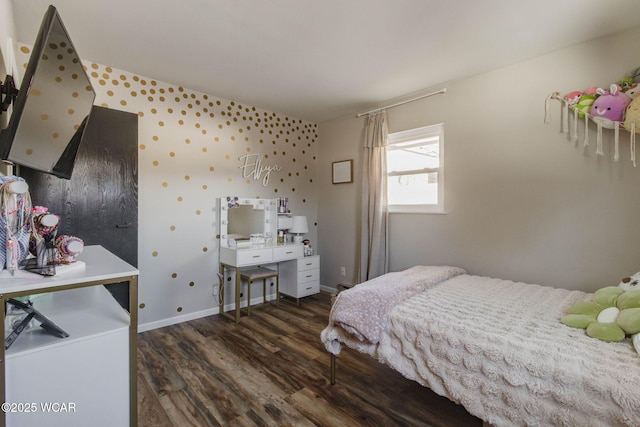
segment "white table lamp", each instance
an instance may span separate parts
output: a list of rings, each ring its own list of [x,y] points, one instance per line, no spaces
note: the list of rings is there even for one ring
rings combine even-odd
[[[306,216],[293,216],[292,220],[293,226],[289,230],[289,232],[294,234],[294,243],[302,243],[303,239],[301,235],[309,232],[308,224]]]

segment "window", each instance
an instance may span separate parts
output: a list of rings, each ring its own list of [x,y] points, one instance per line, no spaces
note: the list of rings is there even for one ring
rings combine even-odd
[[[389,212],[426,213],[444,213],[443,194],[444,165],[443,157],[444,123],[420,128],[394,133],[388,135],[387,158],[387,191]]]

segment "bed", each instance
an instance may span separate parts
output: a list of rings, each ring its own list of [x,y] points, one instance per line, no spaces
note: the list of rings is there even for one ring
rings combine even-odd
[[[335,378],[335,358],[345,346],[370,355],[405,376],[465,407],[468,412],[497,427],[522,425],[541,426],[640,426],[640,356],[629,341],[609,343],[587,337],[584,330],[564,326],[559,320],[576,302],[589,300],[592,295],[583,292],[470,275],[460,268],[441,266],[416,266],[406,270],[387,274],[360,284],[338,294],[332,307],[328,325],[321,333],[321,339],[332,356],[332,383]]]

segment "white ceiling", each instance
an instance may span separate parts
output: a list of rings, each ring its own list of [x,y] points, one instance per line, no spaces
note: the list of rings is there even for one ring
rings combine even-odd
[[[317,123],[349,113],[365,110],[388,100],[415,93],[435,85],[481,73],[607,34],[640,26],[640,0],[108,0],[11,0],[19,43],[32,44],[47,6],[55,5],[77,49],[83,59],[268,110]]]

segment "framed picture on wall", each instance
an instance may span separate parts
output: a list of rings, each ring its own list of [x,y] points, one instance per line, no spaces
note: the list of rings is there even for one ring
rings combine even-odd
[[[332,163],[332,183],[335,184],[345,183],[349,183],[353,182],[353,178],[352,174],[353,170],[353,160],[345,160],[341,161],[337,161]]]

